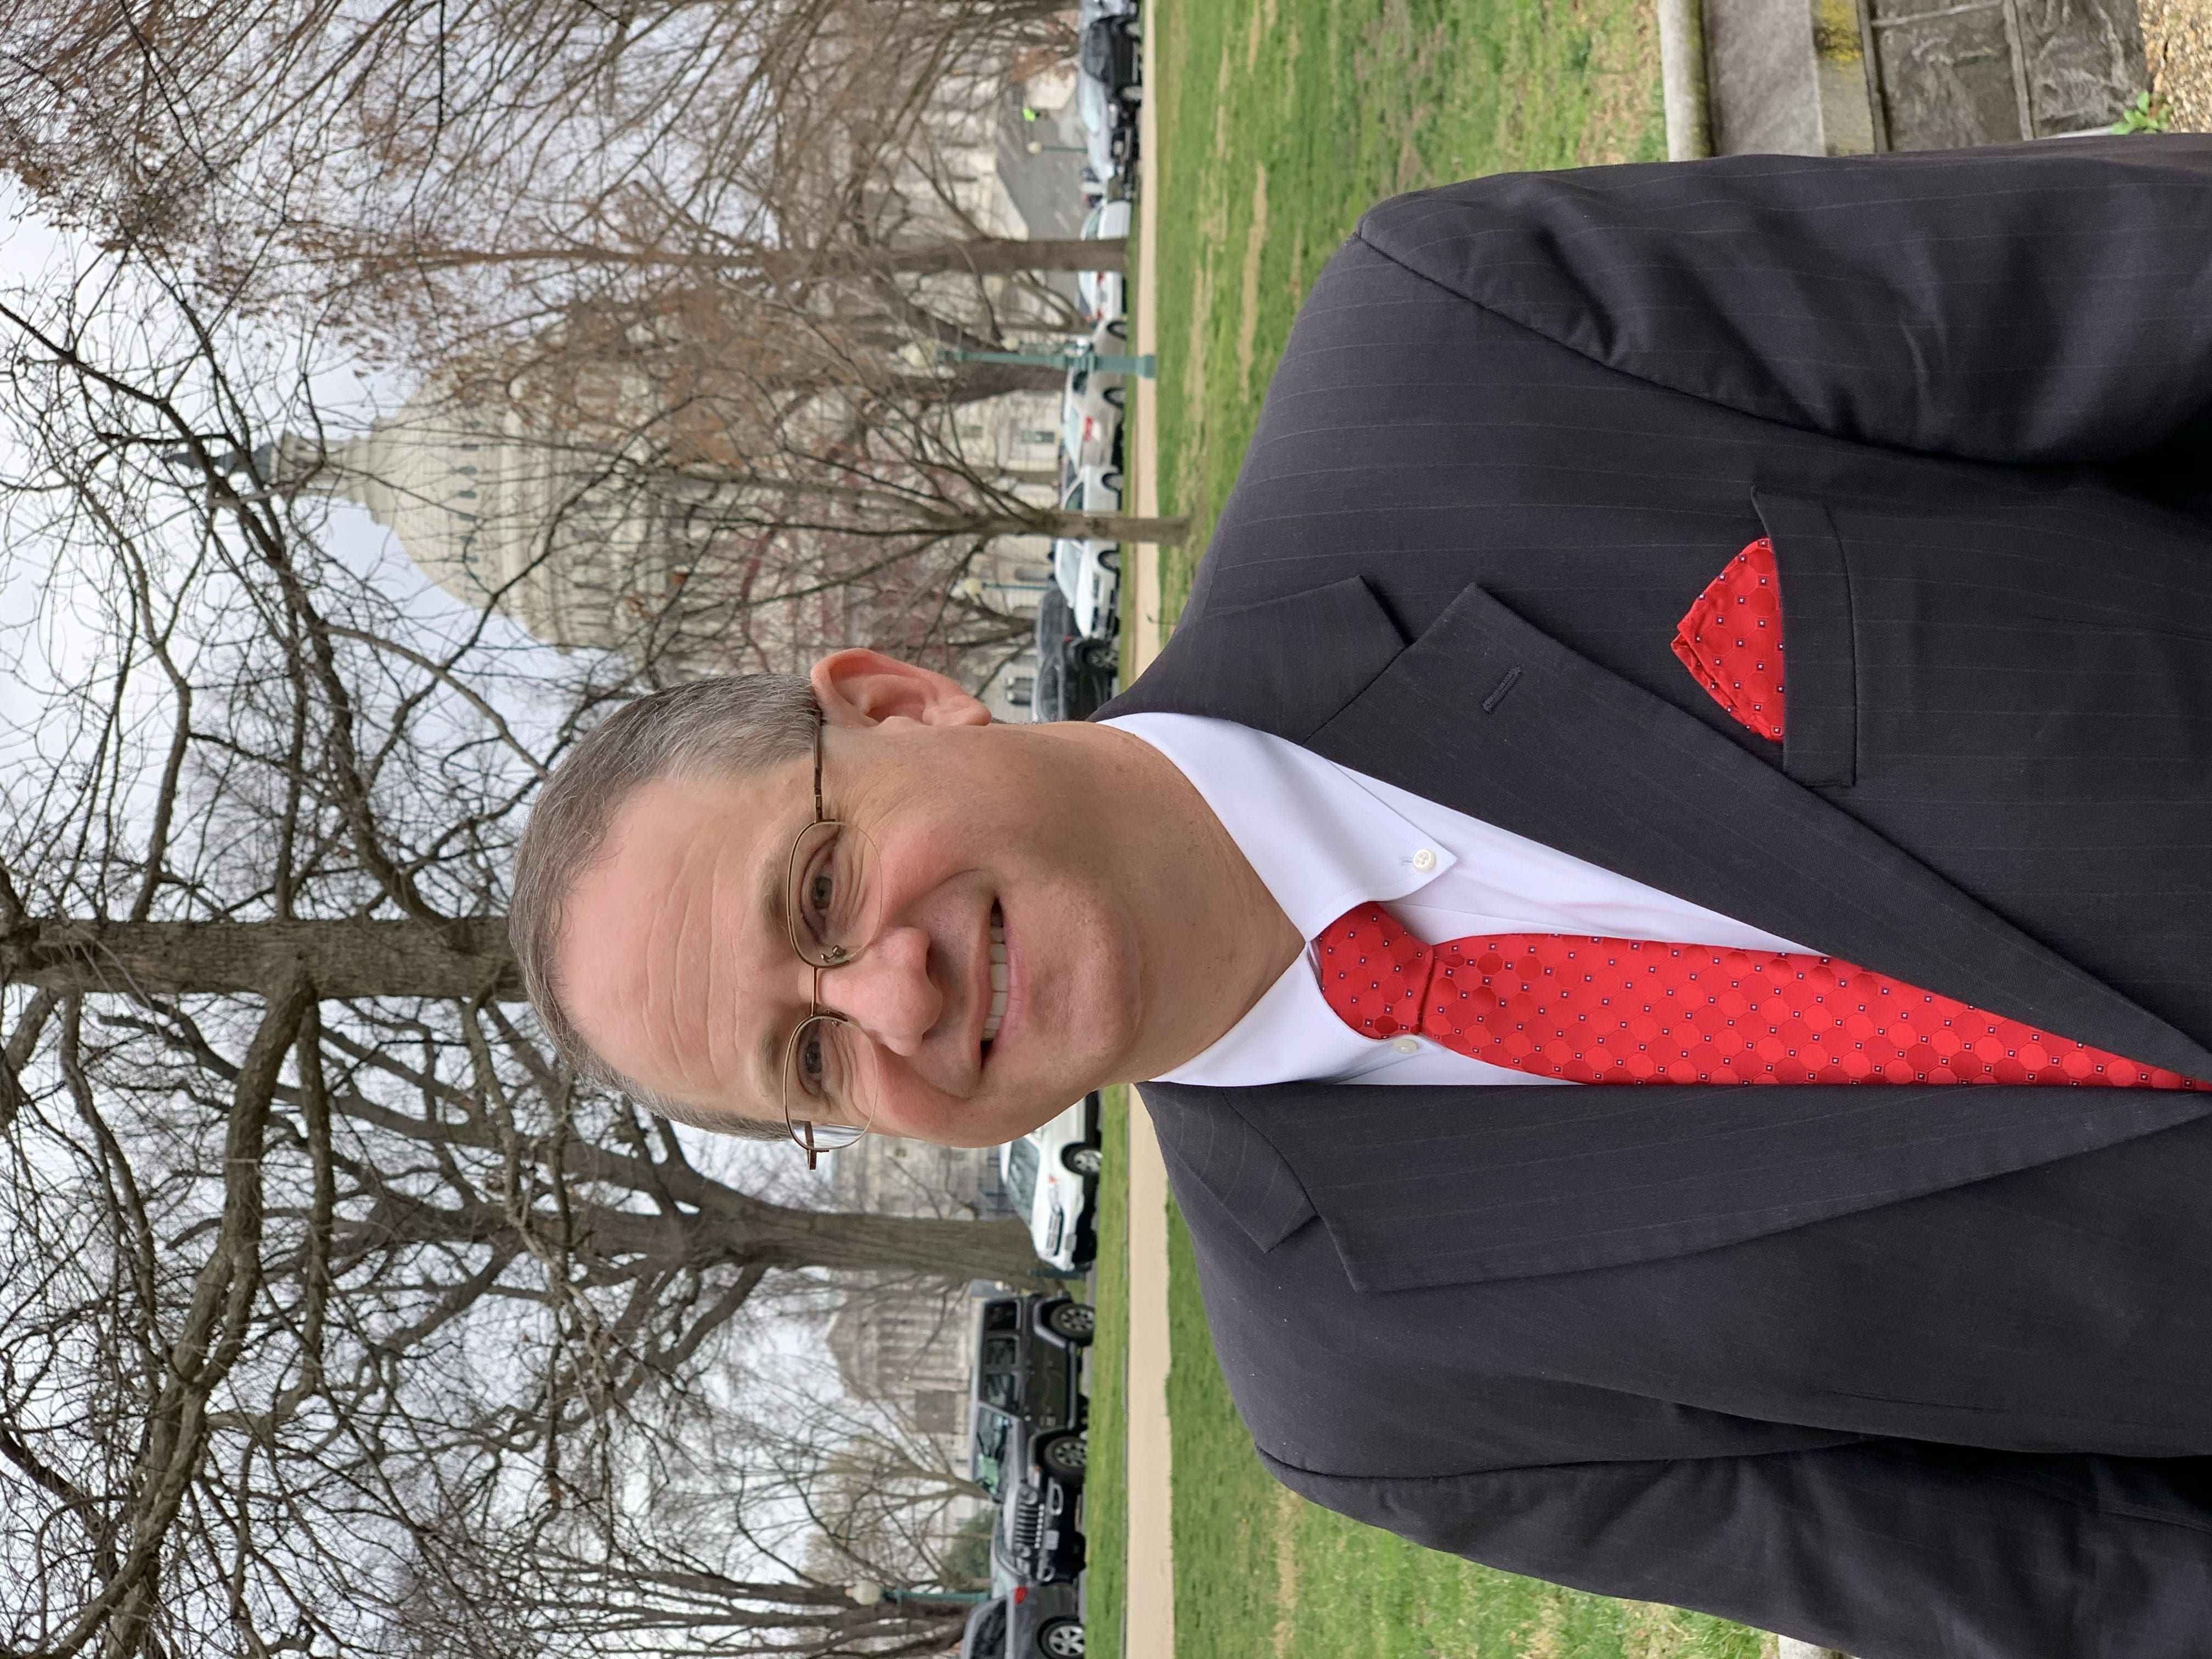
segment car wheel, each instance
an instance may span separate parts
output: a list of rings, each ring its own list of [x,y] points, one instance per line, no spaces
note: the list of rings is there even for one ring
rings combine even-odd
[[[1036,1636],[1037,1650],[1050,1659],[1081,1659],[1086,1651],[1084,1626],[1075,1620],[1064,1619],[1051,1621],[1041,1628]]]
[[[1107,325],[1107,331],[1109,337],[1117,341],[1126,342],[1127,336],[1127,327],[1126,319],[1117,318]]]
[[[1046,1314],[1046,1324],[1054,1334],[1070,1342],[1083,1344],[1091,1341],[1096,1331],[1096,1311],[1091,1304],[1068,1301],[1054,1304]]]
[[[1109,470],[1102,477],[1102,483],[1118,495],[1122,492],[1124,483],[1123,475],[1119,470]]]
[[[1130,40],[1141,40],[1141,29],[1139,15],[1133,11],[1124,15],[1118,20],[1121,31]]]
[[[1085,1436],[1071,1434],[1060,1436],[1046,1442],[1038,1450],[1039,1462],[1046,1471],[1068,1486],[1080,1486],[1087,1468],[1087,1441]]]
[[[1103,672],[1113,672],[1118,668],[1118,650],[1114,641],[1102,639],[1086,639],[1079,646],[1079,653],[1081,665],[1087,669]]]
[[[1087,1176],[1094,1176],[1099,1174],[1103,1166],[1103,1155],[1101,1147],[1079,1143],[1063,1147],[1061,1159],[1065,1167],[1073,1172]]]
[[[1118,410],[1125,407],[1126,393],[1122,387],[1117,386],[1104,389],[1102,395],[1107,403]]]
[[[1109,551],[1103,552],[1097,556],[1101,567],[1118,575],[1121,568],[1120,551],[1118,548]]]

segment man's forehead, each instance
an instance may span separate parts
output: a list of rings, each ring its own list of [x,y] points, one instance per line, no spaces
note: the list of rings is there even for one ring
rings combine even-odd
[[[689,838],[704,834],[719,842],[742,843],[765,833],[766,821],[789,809],[793,765],[784,765],[757,774],[729,777],[658,778],[635,788],[611,817],[607,842],[608,856],[672,859],[693,850],[685,846]]]
[[[738,963],[716,958],[746,951],[740,942],[767,924],[781,861],[768,854],[787,834],[794,805],[787,799],[778,812],[765,777],[725,780],[662,780],[641,787],[615,813],[603,854],[580,878],[569,897],[557,969],[570,1014],[585,1039],[619,1069],[649,1068],[657,1061],[696,1062],[702,1056],[687,1052],[708,1037],[694,1003]]]

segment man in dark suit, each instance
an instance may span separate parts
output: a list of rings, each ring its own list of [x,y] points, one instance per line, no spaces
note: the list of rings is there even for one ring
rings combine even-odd
[[[1876,1659],[2183,1659],[2212,1651],[2212,138],[2090,140],[1838,161],[1768,157],[1484,179],[1375,209],[1315,285],[1172,642],[1085,743],[1193,852],[1158,879],[1190,927],[1084,913],[1137,967],[1084,981],[1137,1021],[1110,1031],[1066,996],[1063,1043],[1094,1075],[1140,1076],[1193,1238],[1224,1373],[1269,1468],[1309,1498],[1441,1549],[1592,1589],[1701,1607]],[[959,859],[897,884],[886,818],[833,882],[799,830],[783,914],[812,990],[791,979],[783,1115],[957,1139],[1023,1116],[990,1091],[1017,902],[958,904]],[[594,819],[589,854],[519,898],[518,943],[540,1004],[577,1055],[695,1117],[749,1092],[672,989],[714,976],[653,942],[700,933],[709,889],[657,911],[730,816],[702,795]],[[891,722],[995,800],[971,711],[861,653],[817,667],[812,691],[856,775]],[[1182,951],[1212,970],[1164,999],[1144,968]],[[575,793],[647,800],[657,774],[644,763]],[[791,953],[773,939],[730,982],[755,995]],[[963,1049],[933,1050],[957,1001]],[[1073,1097],[1038,1071],[1035,1106]]]

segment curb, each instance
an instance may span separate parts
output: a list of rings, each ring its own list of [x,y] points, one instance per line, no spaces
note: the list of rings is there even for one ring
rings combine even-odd
[[[1657,0],[1657,19],[1668,161],[1698,159],[1713,154],[1710,85],[1702,0]]]

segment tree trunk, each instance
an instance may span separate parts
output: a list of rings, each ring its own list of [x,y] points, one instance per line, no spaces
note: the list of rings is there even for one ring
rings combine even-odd
[[[335,999],[385,996],[467,999],[488,993],[501,1000],[521,1000],[521,988],[502,917],[468,917],[441,924],[380,921],[222,922],[112,922],[57,920],[32,921],[0,937],[0,982],[26,983],[58,994],[141,990],[163,994],[262,994],[295,971],[303,971],[319,997]]]
[[[568,1143],[562,1156],[565,1177],[580,1183],[654,1197],[669,1206],[644,1209],[573,1198],[565,1220],[580,1252],[599,1260],[649,1259],[668,1268],[726,1263],[788,1270],[807,1268],[926,1275],[957,1284],[975,1278],[1017,1279],[1040,1271],[1027,1225],[1016,1219],[969,1220],[799,1209],[742,1192],[686,1164],[645,1161],[636,1153],[583,1140]],[[357,1253],[388,1249],[396,1243],[479,1244],[507,1233],[514,1219],[503,1205],[475,1196],[451,1204],[389,1189],[380,1189],[374,1215],[360,1223],[344,1249]],[[365,1127],[395,1133],[412,1141],[494,1149],[499,1145],[494,1127],[481,1117],[428,1122],[362,1096],[343,1092],[332,1097],[332,1109]]]
[[[716,270],[738,276],[751,272],[776,283],[846,277],[968,272],[978,275],[1012,275],[1025,271],[1125,270],[1127,246],[1124,238],[1027,239],[982,238],[889,247],[744,248],[726,252],[611,246],[581,244],[494,249],[432,246],[363,258],[362,264],[375,270],[431,270],[537,264]]]
[[[858,1212],[799,1211],[749,1199],[742,1212],[706,1218],[696,1243],[714,1239],[724,1245],[729,1259],[787,1269],[804,1267],[925,1276],[956,1284],[974,1279],[1020,1280],[1042,1270],[1029,1228],[1016,1218],[976,1221]]]
[[[1018,392],[1059,392],[1065,384],[1066,370],[1060,367],[1035,364],[960,363],[955,373],[942,382],[944,401],[950,403],[977,401]]]
[[[1188,517],[1146,517],[1041,508],[1025,514],[982,518],[961,528],[976,535],[1033,535],[1112,540],[1116,542],[1175,544],[1188,536],[1190,526]]]

